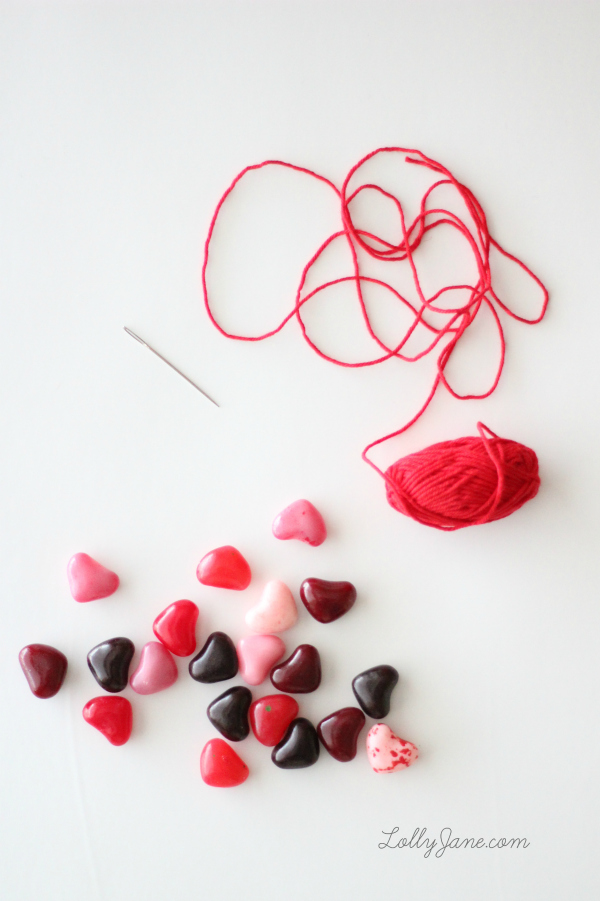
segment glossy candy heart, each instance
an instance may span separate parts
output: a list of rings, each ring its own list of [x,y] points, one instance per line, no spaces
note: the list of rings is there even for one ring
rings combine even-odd
[[[258,741],[265,746],[274,746],[282,740],[291,722],[297,717],[299,709],[297,701],[288,695],[282,694],[266,696],[252,703],[249,712],[249,719],[252,730]]]
[[[312,503],[306,500],[302,499],[294,502],[279,513],[272,525],[272,530],[275,537],[281,540],[297,539],[307,543],[312,546],[318,546],[324,542],[327,536],[326,527],[322,516]]]
[[[331,756],[341,762],[347,762],[355,758],[357,751],[357,743],[358,737],[365,723],[365,714],[356,707],[346,707],[335,712],[322,720],[317,727],[319,738]]]
[[[201,650],[189,663],[189,672],[192,678],[199,682],[212,684],[235,677],[238,672],[238,659],[235,647],[230,637],[222,632],[214,632],[209,636]]]
[[[107,597],[113,594],[119,586],[119,576],[102,565],[85,553],[76,553],[69,561],[67,567],[67,574],[70,591],[74,599],[79,602],[88,602]]]
[[[251,570],[246,560],[237,549],[231,546],[224,546],[212,550],[203,557],[197,567],[197,578],[204,585],[235,590],[244,590],[251,582]]]
[[[259,685],[265,680],[272,667],[285,654],[285,646],[281,638],[275,635],[253,635],[242,638],[237,646],[240,675],[248,685]]]
[[[48,699],[57,694],[63,683],[67,669],[67,658],[62,652],[50,646],[42,644],[32,644],[23,648],[19,654],[19,661],[32,693],[40,699]]]
[[[275,688],[287,693],[308,693],[317,689],[321,681],[321,668],[319,652],[315,647],[309,644],[303,644],[298,646],[289,658],[271,669],[271,680]]]
[[[347,581],[331,581],[315,578],[308,578],[302,584],[300,590],[300,596],[309,613],[320,623],[328,623],[338,619],[352,608],[356,599],[356,590],[353,584]]]
[[[139,694],[146,695],[158,692],[168,688],[177,680],[178,672],[174,658],[162,643],[153,641],[146,644],[143,648],[138,666],[132,675],[130,681],[131,688]]]
[[[153,624],[153,630],[155,635],[173,655],[184,657],[191,655],[196,649],[196,625],[199,613],[198,607],[191,600],[180,600],[171,604],[157,616]]]
[[[303,768],[313,765],[319,758],[320,748],[317,733],[313,725],[306,719],[301,717],[292,721],[284,737],[273,749],[271,757],[273,762],[279,767],[285,769],[292,769]]]
[[[118,637],[103,642],[94,647],[87,655],[87,660],[89,668],[99,685],[108,692],[115,693],[122,691],[126,688],[128,681],[129,668],[134,652],[134,645],[128,638]]]
[[[367,736],[366,744],[369,761],[375,773],[388,773],[408,767],[418,758],[418,750],[415,745],[396,736],[386,724],[378,723],[372,727]]]
[[[83,707],[83,716],[86,721],[100,731],[108,740],[112,744],[118,746],[125,744],[131,736],[133,716],[131,703],[126,698],[101,696],[92,699]]]
[[[214,727],[226,738],[231,741],[239,741],[244,739],[248,736],[250,729],[248,719],[248,712],[253,699],[249,688],[239,686],[228,689],[215,699],[207,708],[207,716]]]
[[[258,604],[248,611],[245,618],[247,626],[253,631],[262,634],[282,632],[290,628],[296,623],[298,615],[297,606],[290,590],[281,580],[271,580],[265,585]]]
[[[399,679],[399,674],[394,667],[387,665],[379,665],[361,673],[354,678],[352,685],[355,696],[364,712],[372,718],[379,719],[388,715],[390,708],[391,694]]]
[[[249,775],[248,767],[234,750],[221,738],[208,741],[201,754],[200,763],[201,776],[206,784],[215,787],[232,787],[243,783]]]

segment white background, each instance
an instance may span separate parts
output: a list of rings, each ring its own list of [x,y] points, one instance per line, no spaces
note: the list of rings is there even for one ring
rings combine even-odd
[[[1,276],[2,458],[0,892],[9,901],[204,897],[266,899],[389,897],[470,901],[598,897],[598,419],[600,280],[598,275],[600,6],[596,3],[228,2],[1,4]],[[338,184],[362,154],[386,143],[417,147],[448,165],[485,205],[492,233],[543,277],[552,292],[548,317],[534,328],[507,321],[508,363],[498,391],[487,401],[462,403],[441,395],[410,436],[381,450],[381,464],[432,442],[474,433],[476,420],[537,449],[543,486],[536,500],[503,522],[445,535],[415,524],[387,507],[382,481],[359,460],[363,445],[404,423],[420,405],[431,382],[433,361],[349,372],[318,360],[293,325],[261,345],[227,341],[210,325],[201,303],[199,276],[202,243],[217,199],[243,165],[279,157],[320,171]],[[174,600],[188,596],[201,606],[200,643],[216,628],[244,635],[243,616],[268,578],[283,578],[294,589],[309,575],[353,580],[360,598],[350,615],[326,628],[303,614],[285,643],[315,642],[323,657],[323,688],[302,700],[302,711],[314,721],[351,701],[350,678],[374,663],[393,663],[402,674],[388,722],[422,751],[415,767],[389,777],[374,776],[363,753],[344,766],[323,754],[315,768],[280,772],[252,737],[238,748],[253,771],[244,786],[227,792],[209,788],[200,779],[198,761],[203,743],[215,734],[203,711],[218,689],[193,683],[180,660],[181,680],[167,692],[144,698],[133,695],[136,728],[129,744],[115,749],[83,721],[80,708],[98,691],[84,660],[94,643],[121,633],[142,647],[157,613]],[[219,244],[214,297],[223,321],[243,333],[268,329],[290,309],[299,270],[318,239],[336,227],[337,209],[312,186],[266,181],[240,199]],[[379,850],[383,829],[408,837],[421,826],[432,839],[446,826],[458,837],[527,837],[527,850],[448,850],[440,860],[416,850]],[[44,703],[31,696],[16,661],[20,647],[37,641],[59,646],[70,659],[65,687]],[[242,596],[199,586],[194,567],[207,549],[231,542],[253,565],[254,583]],[[64,567],[76,551],[86,551],[120,573],[123,587],[109,600],[79,606],[68,595]],[[320,549],[274,540],[269,525],[279,509],[298,497],[310,497],[326,517],[331,536]],[[123,332],[124,324],[136,330],[219,400],[219,411]],[[237,231],[271,242],[254,256],[234,239]],[[335,342],[340,335],[324,315],[320,335]]]

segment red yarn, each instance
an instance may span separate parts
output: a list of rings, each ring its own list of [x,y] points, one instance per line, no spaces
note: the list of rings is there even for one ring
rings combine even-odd
[[[424,523],[447,531],[504,517],[534,496],[538,489],[537,462],[534,452],[516,443],[495,437],[487,438],[479,425],[481,438],[466,438],[434,445],[399,461],[384,472],[368,458],[368,452],[379,444],[406,431],[421,417],[431,402],[440,383],[457,399],[483,398],[492,394],[498,383],[505,360],[505,340],[498,310],[521,322],[535,324],[545,316],[549,295],[544,285],[524,263],[503,249],[490,235],[484,211],[474,195],[441,164],[410,148],[380,148],[362,158],[349,172],[340,191],[324,177],[308,169],[278,160],[269,160],[244,168],[223,194],[212,217],[205,245],[202,279],[205,306],[212,323],[225,337],[246,341],[260,341],[277,333],[295,316],[306,341],[319,356],[338,365],[354,368],[374,365],[394,357],[411,363],[433,352],[439,344],[435,381],[425,402],[415,416],[401,428],[367,445],[361,457],[386,480],[388,499],[394,508]],[[236,335],[225,331],[215,319],[210,306],[207,279],[210,245],[221,208],[242,178],[252,171],[273,166],[284,167],[316,179],[334,191],[341,205],[342,229],[327,237],[302,270],[293,308],[274,329],[257,336]],[[371,359],[349,362],[335,358],[321,350],[308,334],[300,312],[304,304],[332,286],[344,283],[353,286],[367,332],[383,352]],[[444,373],[456,345],[483,307],[491,313],[499,335],[500,349],[497,369],[491,388],[479,394],[459,394],[450,385]],[[474,285],[446,285],[427,298],[421,286],[415,254],[427,232],[442,227],[454,229],[465,241],[475,261],[478,277]],[[350,190],[350,182],[365,163],[380,154],[400,154],[405,162],[431,170],[435,179],[423,195],[417,216],[407,225],[400,199],[372,182]],[[531,320],[514,313],[494,291],[490,263],[491,247],[518,265],[542,290],[541,314]],[[388,290],[412,315],[412,322],[397,345],[390,347],[374,332],[363,295],[363,283],[376,284]],[[397,210],[401,234],[395,244],[373,233],[355,227],[350,206],[363,191],[373,191],[392,202]],[[307,277],[324,252],[338,239],[347,242],[353,272],[346,276],[327,281],[304,294]],[[407,298],[386,281],[361,274],[358,249],[378,260],[409,267],[418,303]],[[440,187],[450,185],[466,208],[466,221],[443,207],[427,206]],[[417,329],[424,329],[431,337],[425,349],[411,354],[403,350]],[[440,300],[451,291],[468,291],[467,300],[458,306],[444,306]]]

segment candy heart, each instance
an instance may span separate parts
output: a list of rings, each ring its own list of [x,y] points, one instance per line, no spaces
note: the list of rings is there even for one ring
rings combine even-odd
[[[119,576],[102,565],[85,553],[77,553],[68,561],[67,574],[70,590],[74,599],[79,602],[87,602],[107,597],[113,594],[119,586]]]
[[[288,693],[308,693],[317,689],[321,681],[321,668],[319,652],[315,647],[309,644],[303,644],[298,646],[289,658],[271,670],[271,680],[275,688]]]
[[[153,624],[153,630],[155,635],[167,648],[174,655],[184,657],[193,654],[196,648],[196,637],[195,633],[199,612],[198,607],[191,600],[181,600],[173,603],[158,615]]]
[[[197,568],[197,577],[200,582],[205,585],[243,591],[251,582],[251,570],[246,560],[237,549],[231,546],[223,546],[211,551],[202,558]]]
[[[130,682],[131,688],[139,694],[146,695],[158,692],[169,687],[177,680],[178,672],[174,658],[162,643],[153,641],[148,643],[143,647],[140,660],[137,668],[131,677]]]
[[[290,628],[296,623],[298,615],[297,607],[290,589],[282,582],[278,580],[271,580],[264,587],[259,603],[248,611],[245,618],[246,624],[255,632],[264,634],[281,632]]]
[[[418,758],[418,750],[415,745],[396,736],[386,724],[378,723],[372,727],[367,736],[366,744],[369,761],[375,773],[388,773],[408,767]]]
[[[112,744],[118,746],[125,744],[130,737],[132,729],[132,705],[126,698],[101,696],[90,700],[83,708],[83,716],[86,721],[100,731],[108,740]]]
[[[362,711],[354,707],[346,707],[335,712],[322,720],[317,727],[318,736],[332,757],[341,762],[348,762],[356,756],[358,736],[365,723],[365,716]]]
[[[202,649],[189,663],[189,672],[192,678],[201,683],[213,683],[236,677],[238,670],[238,659],[235,647],[230,637],[222,632],[214,632],[209,636]]]
[[[253,635],[241,639],[237,646],[240,674],[246,683],[250,685],[259,685],[264,681],[272,667],[285,653],[285,645],[279,637],[274,635]]]
[[[331,581],[315,578],[308,578],[302,584],[300,590],[300,596],[308,611],[316,620],[322,623],[328,623],[337,619],[346,613],[353,606],[356,599],[356,590],[353,584],[347,581]]]
[[[355,677],[352,683],[353,692],[364,712],[371,717],[377,719],[387,716],[390,709],[391,694],[399,679],[399,674],[394,667],[387,665],[380,665],[365,671]]]
[[[67,669],[67,658],[62,652],[50,646],[42,644],[32,644],[23,648],[19,654],[19,661],[32,693],[37,697],[43,699],[50,698],[57,694],[63,683]]]
[[[244,687],[234,687],[225,691],[210,704],[207,709],[207,714],[210,721],[224,737],[232,741],[240,741],[247,737],[249,733],[248,711],[252,702],[252,696],[250,690]]]
[[[247,766],[233,749],[223,739],[211,739],[205,746],[201,754],[200,763],[201,776],[206,784],[215,787],[232,787],[243,783],[250,773]]]
[[[301,717],[292,721],[283,739],[273,749],[271,757],[273,762],[279,767],[285,769],[303,768],[313,765],[319,758],[320,748],[317,733],[314,727],[307,719]]]
[[[123,691],[127,685],[129,668],[134,652],[134,645],[128,638],[118,637],[103,642],[94,647],[87,655],[87,660],[89,668],[99,685],[107,691],[113,693]]]
[[[252,730],[258,741],[264,745],[272,747],[280,742],[285,734],[290,723],[297,717],[299,706],[295,699],[284,694],[266,696],[252,703],[249,712],[249,719]]]
[[[272,525],[272,530],[275,537],[281,540],[296,539],[303,541],[313,546],[317,546],[323,543],[327,536],[326,526],[320,513],[308,500],[300,499],[291,504],[278,514]]]

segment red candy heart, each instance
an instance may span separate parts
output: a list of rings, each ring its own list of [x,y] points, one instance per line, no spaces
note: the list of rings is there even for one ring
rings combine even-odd
[[[237,549],[231,546],[223,546],[211,551],[202,558],[197,568],[197,577],[200,582],[205,585],[236,590],[244,590],[251,582],[251,570],[246,560]]]
[[[334,621],[346,613],[353,606],[357,596],[355,587],[349,581],[331,581],[315,578],[308,578],[302,584],[300,590],[300,596],[308,611],[318,622],[327,623]]]
[[[32,693],[37,697],[43,699],[50,698],[57,694],[63,683],[67,669],[67,659],[63,653],[53,647],[42,644],[32,644],[23,648],[18,655],[20,663]]]
[[[317,689],[321,681],[321,668],[319,651],[309,643],[298,646],[289,658],[271,669],[271,680],[274,687],[283,692],[296,693],[308,693]]]
[[[74,599],[79,602],[87,602],[107,597],[113,594],[119,586],[119,578],[117,574],[108,569],[85,553],[76,553],[69,561],[67,568],[67,574],[70,590]]]
[[[153,624],[153,630],[155,635],[167,648],[174,655],[184,657],[193,654],[196,648],[196,636],[195,631],[199,613],[198,607],[190,600],[181,600],[173,603],[157,616]]]
[[[200,759],[200,768],[203,781],[208,785],[215,787],[232,787],[243,783],[249,775],[249,770],[247,766],[235,751],[222,739],[212,739],[204,746]]]
[[[266,746],[274,746],[282,740],[291,722],[297,717],[299,706],[295,699],[285,694],[266,696],[252,703],[249,712],[249,719],[252,730],[258,741]]]
[[[128,699],[121,697],[110,697],[102,696],[91,699],[83,708],[83,716],[86,721],[100,731],[112,745],[119,746],[124,744],[129,740],[132,729],[132,705]]]

